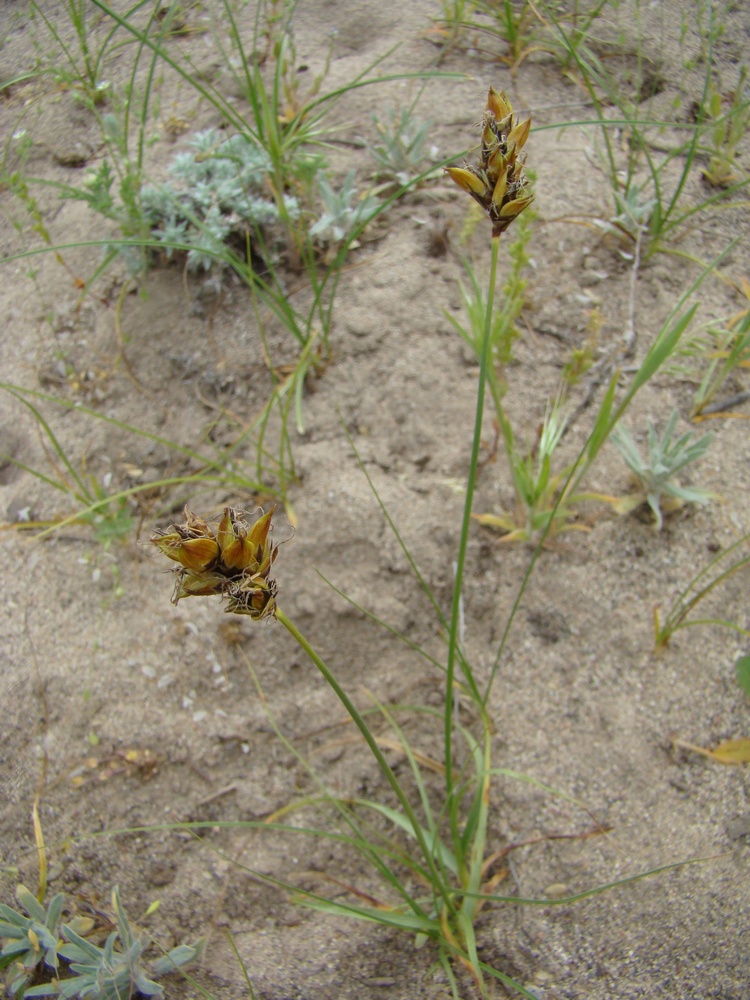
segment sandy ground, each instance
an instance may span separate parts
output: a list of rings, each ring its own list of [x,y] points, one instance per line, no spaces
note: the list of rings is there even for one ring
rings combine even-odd
[[[195,978],[218,999],[249,995],[224,933],[230,929],[260,999],[447,998],[449,988],[429,946],[417,951],[408,935],[307,912],[250,874],[252,870],[329,892],[328,875],[377,895],[378,881],[338,844],[216,827],[200,842],[184,830],[114,833],[115,829],[189,821],[259,820],[314,788],[303,767],[275,736],[268,716],[341,794],[385,797],[382,781],[314,669],[277,624],[227,619],[214,599],[169,605],[171,580],[147,538],[189,502],[204,514],[269,498],[206,489],[162,493],[134,513],[138,531],[106,549],[80,524],[40,542],[15,529],[2,532],[0,898],[10,904],[17,879],[37,884],[30,810],[42,772],[41,809],[54,887],[85,906],[104,906],[114,883],[136,920],[156,897],[162,904],[144,923],[163,946],[207,934],[210,943]],[[711,422],[717,438],[692,479],[721,495],[723,501],[679,512],[658,535],[646,517],[619,518],[593,504],[582,515],[589,532],[568,535],[539,559],[511,633],[492,696],[496,763],[578,799],[589,811],[513,778],[498,779],[493,790],[490,850],[522,841],[499,893],[541,898],[569,894],[675,861],[711,858],[574,905],[486,908],[480,919],[481,957],[546,1000],[632,998],[743,1000],[749,993],[748,773],[672,747],[672,737],[706,747],[750,732],[747,701],[734,680],[734,660],[748,645],[730,630],[707,626],[680,632],[661,656],[653,652],[653,608],[667,609],[695,572],[750,526],[750,442],[743,418]],[[363,707],[370,692],[384,703],[440,704],[440,676],[394,636],[342,599],[319,575],[427,651],[441,653],[439,628],[353,454],[347,433],[437,599],[448,608],[471,438],[477,368],[444,314],[460,316],[461,232],[467,200],[440,177],[392,208],[378,237],[352,252],[337,291],[330,360],[304,398],[305,434],[292,433],[300,483],[289,490],[298,528],[277,512],[279,601]],[[114,309],[124,276],[117,267],[98,282],[79,310],[76,279],[93,273],[99,251],[83,248],[4,264],[0,295],[2,379],[95,407],[100,413],[186,445],[197,443],[224,409],[240,422],[251,419],[271,391],[249,293],[228,277],[220,301],[202,307],[200,281],[185,278],[179,264],[154,269],[123,303],[119,338]],[[633,302],[638,362],[678,297],[699,273],[685,257],[660,254],[642,263],[633,291],[631,266],[596,229],[570,220],[608,216],[610,203],[593,130],[539,127],[593,116],[583,91],[542,53],[526,61],[512,80],[497,41],[479,35],[445,55],[439,68],[468,75],[427,85],[418,107],[443,158],[468,146],[489,84],[505,89],[536,125],[526,148],[538,181],[524,329],[508,379],[507,408],[522,440],[532,441],[570,353],[585,343],[595,308],[602,322],[595,356],[616,358]],[[395,73],[435,67],[438,50],[428,35],[438,3],[301,0],[294,24],[298,59],[320,69],[330,28],[338,29],[327,87],[342,84],[399,42],[382,69]],[[93,123],[49,77],[12,86],[0,105],[3,136],[22,125],[33,138],[29,175],[79,184],[82,168],[104,155]],[[466,648],[479,676],[486,678],[531,553],[475,526],[471,534],[465,590]],[[135,470],[156,480],[175,466],[165,447],[51,404],[43,410],[75,466],[124,488]],[[685,114],[700,76],[684,67],[698,43],[690,31],[681,50],[679,3],[639,10],[646,54],[659,67],[665,85],[647,114],[666,114],[678,96]],[[746,207],[713,213],[682,229],[673,249],[708,260],[741,235],[723,271],[736,282],[750,273]],[[8,462],[0,468],[0,514],[12,525],[24,511],[39,520],[73,512],[69,500]],[[694,384],[667,372],[639,395],[625,422],[642,442],[647,416],[662,426],[676,405],[687,428]],[[413,81],[357,90],[336,108],[344,139],[373,139],[372,113],[414,98]],[[21,2],[1,10],[0,79],[30,70],[45,47]],[[107,224],[51,188],[35,188],[42,216],[56,243],[107,237]],[[0,395],[1,450],[52,475],[30,412],[5,392]],[[0,193],[3,258],[39,243],[22,208],[7,190]],[[700,610],[748,626],[748,573],[731,578]],[[191,130],[219,122],[184,85],[166,77],[161,112],[188,118]],[[500,455],[483,469],[475,510],[508,510],[514,495]],[[743,55],[749,15],[737,8],[715,54],[726,87]],[[628,490],[627,469],[609,445],[590,475],[590,488],[620,496]],[[701,291],[703,319],[743,308],[726,282],[712,276]],[[632,53],[637,23],[624,8],[603,18],[602,31]],[[440,757],[440,733],[413,717],[408,729],[420,751]],[[148,153],[157,178],[183,141],[163,135]],[[271,322],[268,331],[275,365],[294,362],[294,343]],[[338,169],[372,170],[364,149],[341,145],[333,156]],[[564,461],[574,457],[591,427],[588,409],[560,446]],[[191,47],[197,61],[212,65],[210,34],[170,43]],[[481,227],[470,247],[481,275],[488,271],[488,233]],[[687,205],[706,196],[695,168],[687,185]],[[173,979],[167,997],[199,996],[197,988]],[[605,837],[544,839],[589,832],[597,824],[612,828]],[[112,67],[117,80],[125,74],[125,53]]]

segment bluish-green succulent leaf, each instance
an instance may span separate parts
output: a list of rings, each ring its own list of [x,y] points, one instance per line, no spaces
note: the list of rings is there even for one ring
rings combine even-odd
[[[24,1000],[28,998],[52,996],[60,996],[60,991],[57,981],[51,981],[53,982],[38,985],[24,990],[23,996]]]
[[[50,902],[47,911],[45,924],[49,931],[56,936],[57,934],[61,918],[64,901],[64,897],[62,893],[57,893]]]
[[[98,962],[101,954],[101,950],[81,936],[68,924],[62,924],[62,933],[66,942],[60,947],[59,952],[62,956],[71,961],[89,961]]]
[[[146,996],[159,997],[163,996],[163,990],[161,986],[152,980],[148,979],[145,975],[140,974],[136,977],[135,984],[135,989],[141,994]]]
[[[16,888],[16,897],[19,903],[27,912],[31,918],[41,923],[45,922],[47,914],[44,908],[33,894],[22,884]]]
[[[162,976],[188,963],[199,959],[205,947],[205,938],[201,938],[192,945],[185,944],[177,946],[155,961],[152,967],[152,974],[156,976]]]
[[[20,935],[12,940],[9,940],[0,953],[3,958],[7,956],[13,957],[17,955],[25,953],[29,949],[30,943],[25,933],[22,937]]]
[[[7,922],[0,922],[0,938],[16,939],[25,937],[27,927]],[[25,924],[26,924],[28,918],[22,918]]]

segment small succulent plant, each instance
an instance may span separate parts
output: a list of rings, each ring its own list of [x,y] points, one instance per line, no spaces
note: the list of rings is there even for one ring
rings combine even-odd
[[[594,224],[620,241],[633,242],[647,235],[652,222],[652,217],[658,206],[658,197],[646,198],[647,182],[640,186],[633,184],[626,190],[614,190],[614,197],[616,212],[610,218],[594,220]]]
[[[128,1000],[136,994],[163,998],[163,988],[147,976],[140,957],[150,941],[146,934],[135,935],[120,901],[119,890],[115,887],[112,893],[112,906],[118,928],[108,936],[103,948],[83,937],[95,926],[90,918],[75,917],[68,923],[61,922],[64,899],[62,894],[55,895],[46,910],[24,886],[19,886],[15,896],[28,917],[5,905],[0,905],[0,938],[4,943],[0,956],[0,965],[10,968],[8,984],[11,995],[27,998],[57,996],[87,1000]],[[159,977],[199,957],[205,944],[202,939],[194,944],[177,946],[153,964],[151,975]],[[42,964],[52,971],[53,979],[29,988],[28,984]],[[67,962],[70,976],[58,979],[61,958]],[[122,949],[115,948],[119,937]]]
[[[706,504],[715,495],[702,488],[681,486],[675,478],[678,471],[704,455],[715,435],[708,433],[695,440],[691,432],[687,432],[676,441],[672,440],[680,413],[676,409],[672,414],[660,438],[652,422],[648,426],[648,452],[644,459],[629,431],[621,425],[616,428],[612,435],[613,442],[638,481],[638,490],[634,495],[615,502],[615,507],[621,514],[632,510],[645,501],[653,511],[656,530],[661,530],[663,523],[663,510],[674,510],[686,503]]]
[[[379,207],[380,202],[372,194],[358,200],[355,185],[355,171],[351,170],[346,176],[340,189],[336,191],[331,186],[323,174],[319,175],[318,182],[319,193],[323,202],[324,212],[309,231],[310,236],[317,238],[331,246],[339,245],[348,238],[355,228],[369,219]]]
[[[421,122],[412,116],[412,108],[403,108],[399,111],[390,109],[384,122],[373,115],[373,123],[380,139],[370,150],[377,166],[377,174],[379,178],[395,180],[403,187],[423,171],[425,162],[430,155],[425,148],[431,122]]]
[[[54,971],[58,969],[57,945],[64,898],[61,893],[54,896],[46,910],[25,886],[19,885],[16,891],[16,899],[26,915],[0,903],[0,938],[4,942],[0,954],[0,967],[8,968],[7,983],[11,996],[23,995],[23,990],[41,963]]]

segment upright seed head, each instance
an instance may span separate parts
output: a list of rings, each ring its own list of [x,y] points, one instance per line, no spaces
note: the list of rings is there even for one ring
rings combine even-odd
[[[250,525],[243,520],[243,512],[229,507],[225,508],[215,533],[207,522],[185,507],[185,524],[172,524],[165,530],[155,532],[150,541],[167,557],[180,564],[172,599],[175,604],[184,597],[219,595],[228,599],[226,611],[259,619],[275,614],[276,583],[269,576],[279,548],[269,538],[274,507]]]
[[[486,108],[481,122],[482,136],[479,159],[476,164],[467,164],[463,167],[447,167],[446,171],[455,183],[473,197],[487,213],[492,223],[492,237],[498,237],[531,202],[534,197],[524,173],[524,154],[519,155],[529,135],[532,119],[514,123],[512,107],[504,91],[499,93],[490,87]]]

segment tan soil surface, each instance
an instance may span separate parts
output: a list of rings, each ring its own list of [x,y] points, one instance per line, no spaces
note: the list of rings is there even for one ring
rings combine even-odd
[[[249,995],[224,932],[229,929],[262,1000],[415,1000],[450,996],[433,951],[394,931],[304,911],[251,871],[331,892],[330,876],[374,895],[388,892],[340,843],[215,826],[199,841],[186,830],[111,831],[163,824],[260,820],[315,788],[303,766],[274,734],[269,711],[286,737],[342,795],[389,799],[382,779],[315,670],[279,625],[227,618],[216,599],[169,604],[171,577],[147,537],[179,514],[183,502],[208,515],[230,502],[252,508],[268,499],[207,488],[158,496],[137,512],[138,534],[105,550],[81,524],[40,541],[13,529],[2,533],[0,796],[0,899],[11,904],[16,881],[37,885],[31,808],[45,757],[41,807],[54,890],[101,909],[117,883],[127,910],[165,947],[206,934],[209,947],[194,977],[216,999]],[[495,763],[582,801],[588,810],[509,776],[494,784],[489,850],[521,842],[498,893],[529,898],[569,895],[671,862],[711,858],[571,905],[495,906],[483,910],[478,931],[482,958],[548,1000],[635,998],[742,1000],[750,994],[749,773],[673,747],[673,737],[704,747],[750,733],[749,704],[734,679],[734,659],[748,647],[740,634],[710,625],[679,632],[662,655],[654,653],[653,608],[666,611],[697,570],[750,527],[750,443],[746,419],[718,419],[714,446],[687,478],[720,494],[722,501],[681,510],[656,534],[647,516],[620,518],[592,503],[582,516],[587,527],[541,554],[512,629],[491,699]],[[439,656],[441,632],[353,454],[347,433],[425,578],[447,610],[471,443],[477,368],[443,313],[460,316],[461,233],[468,201],[442,176],[396,204],[374,238],[349,254],[334,308],[332,359],[304,396],[305,434],[292,431],[300,482],[289,490],[298,528],[277,511],[279,601],[358,702],[441,704],[441,676],[402,642],[342,599],[318,574],[411,641]],[[114,309],[125,275],[118,265],[99,280],[79,310],[76,278],[89,279],[100,258],[96,248],[6,262],[0,292],[2,379],[45,390],[187,446],[209,433],[222,409],[242,424],[255,416],[271,389],[248,290],[227,276],[221,298],[202,305],[200,278],[185,278],[180,264],[155,268],[123,303],[119,336]],[[508,373],[508,410],[521,438],[531,443],[571,351],[585,344],[594,308],[602,318],[596,357],[617,358],[634,302],[637,365],[672,306],[699,272],[686,257],[661,254],[642,263],[633,292],[631,266],[597,229],[570,220],[608,216],[611,203],[593,129],[539,127],[594,117],[584,91],[544,53],[527,59],[512,79],[497,41],[477,34],[443,56],[439,69],[468,75],[427,84],[416,113],[433,121],[431,137],[442,158],[471,144],[488,85],[503,88],[536,125],[527,147],[538,184],[524,331]],[[318,70],[332,29],[338,30],[327,87],[342,85],[395,45],[383,73],[435,69],[439,52],[429,33],[438,2],[301,0],[294,23],[298,60]],[[34,139],[28,173],[53,181],[80,184],[82,165],[98,165],[103,147],[91,120],[50,77],[13,85],[0,104],[3,137],[23,126]],[[487,677],[531,553],[474,526],[464,591],[466,650],[480,678]],[[75,467],[124,489],[133,473],[158,478],[171,470],[165,448],[70,410],[43,407]],[[667,114],[678,96],[685,115],[703,71],[684,69],[697,50],[692,3],[639,8],[646,54],[660,69],[665,87],[645,114]],[[707,261],[740,236],[723,272],[737,282],[750,274],[747,208],[712,213],[683,229],[674,248]],[[0,514],[13,524],[21,511],[40,521],[73,512],[68,499],[8,462],[0,470]],[[373,139],[372,113],[413,100],[418,84],[402,80],[355,91],[334,112],[344,140]],[[30,71],[46,42],[21,2],[1,9],[0,79]],[[686,430],[694,386],[674,371],[662,375],[640,395],[625,421],[642,443],[647,416],[662,426],[676,405]],[[50,188],[35,188],[44,221],[56,243],[107,238],[110,225]],[[0,394],[1,451],[53,475],[32,415],[10,394]],[[715,58],[727,89],[745,55],[750,20],[741,3],[732,10]],[[188,119],[191,131],[220,122],[183,83],[164,77],[161,115]],[[747,571],[717,590],[698,610],[750,627]],[[40,243],[21,205],[5,190],[0,236],[4,258]],[[475,510],[500,512],[513,506],[512,486],[501,454],[482,471]],[[589,478],[590,489],[623,496],[629,474],[610,444]],[[735,314],[743,303],[724,280],[711,276],[702,289],[701,318]],[[623,7],[602,17],[601,31],[632,52],[636,24]],[[442,732],[414,715],[407,730],[420,751],[440,758]],[[336,170],[373,171],[365,148],[341,144],[334,155]],[[149,167],[158,178],[185,138],[162,136],[149,151]],[[592,407],[580,416],[561,446],[563,461],[573,460],[591,427]],[[295,362],[294,341],[270,323],[270,351],[277,366]],[[208,33],[170,42],[191,49],[201,66],[218,62]],[[482,223],[471,244],[478,272],[487,275],[489,234]],[[168,997],[198,997],[198,989],[175,977],[165,985]],[[706,197],[696,166],[688,181],[687,205]],[[605,837],[544,839],[590,832],[598,824],[612,829]],[[119,84],[127,72],[126,49],[112,69]],[[406,759],[391,754],[397,773],[406,777]],[[447,231],[445,254],[430,233]],[[240,15],[250,36],[253,4]],[[462,997],[476,996],[470,981],[461,979]],[[690,26],[680,48],[681,10]],[[745,140],[739,164],[750,168]]]

